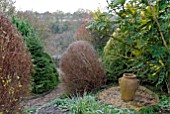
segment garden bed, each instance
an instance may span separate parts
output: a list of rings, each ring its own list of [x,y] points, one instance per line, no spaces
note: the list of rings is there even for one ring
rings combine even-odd
[[[152,106],[156,105],[159,101],[159,97],[153,92],[146,88],[142,86],[139,86],[138,90],[137,90],[135,95],[134,100],[127,102],[126,102],[121,99],[120,88],[119,86],[115,87],[112,87],[104,90],[100,92],[99,93],[98,99],[102,102],[106,104],[109,104],[115,107],[128,108],[130,108],[136,110],[140,110],[140,109],[148,106]]]

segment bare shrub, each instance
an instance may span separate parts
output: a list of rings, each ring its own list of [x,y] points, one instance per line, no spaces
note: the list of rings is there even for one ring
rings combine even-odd
[[[21,35],[8,19],[0,13],[0,113],[7,114],[15,114],[20,111],[20,109],[19,104],[22,98],[23,97],[28,94],[30,86],[29,87],[30,81],[30,72],[32,64],[31,61],[30,56],[26,49]]]
[[[94,89],[99,87],[106,82],[106,80],[104,70],[102,65],[92,45],[91,45],[86,41],[76,41],[69,45],[68,49],[66,51],[61,58],[60,63],[60,71],[62,71],[62,73],[59,73],[61,77],[62,82],[64,83],[66,92],[73,95],[78,94],[82,95],[85,91],[88,92],[92,91]]]

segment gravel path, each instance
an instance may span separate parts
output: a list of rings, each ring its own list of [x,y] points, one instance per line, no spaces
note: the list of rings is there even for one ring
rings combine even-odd
[[[68,111],[61,110],[57,107],[55,106],[51,106],[49,107],[40,109],[39,112],[39,114],[68,114]]]
[[[44,105],[45,104],[46,104],[56,99],[57,98],[59,98],[64,92],[63,85],[61,82],[56,88],[49,93],[45,95],[41,95],[38,97],[33,97],[29,99],[24,101],[21,103],[22,105],[25,109],[28,108],[38,108]],[[59,107],[53,106],[49,107],[40,109],[38,114],[67,114],[65,113],[64,113],[57,108]],[[33,114],[35,113],[30,113]]]

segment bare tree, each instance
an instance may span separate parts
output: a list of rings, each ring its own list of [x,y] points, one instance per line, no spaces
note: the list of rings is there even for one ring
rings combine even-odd
[[[13,0],[0,0],[0,12],[4,13],[6,15],[10,16],[14,13],[15,9],[14,3],[16,2]]]

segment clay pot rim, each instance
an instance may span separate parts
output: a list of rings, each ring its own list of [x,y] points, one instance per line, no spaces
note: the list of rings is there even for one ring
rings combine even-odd
[[[132,73],[125,73],[124,72],[123,77],[131,79],[136,78],[136,75]]]

